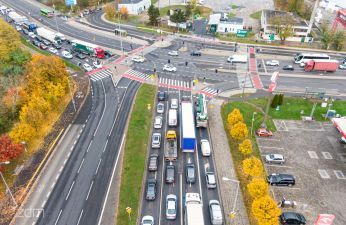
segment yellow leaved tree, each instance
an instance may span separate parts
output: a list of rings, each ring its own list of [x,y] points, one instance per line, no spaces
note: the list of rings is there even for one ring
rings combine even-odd
[[[121,18],[127,19],[129,14],[127,7],[123,6],[122,6],[119,11],[120,12]]]
[[[252,204],[252,212],[256,218],[258,222],[259,225],[278,225],[279,223],[279,217],[281,213],[281,211],[278,207],[277,202],[276,202],[269,196],[267,195],[265,196],[254,200]]]
[[[255,178],[248,184],[247,185],[247,189],[250,194],[253,198],[259,198],[264,196],[268,194],[268,188],[269,190],[268,183],[262,178]]]
[[[112,3],[108,3],[104,8],[104,11],[106,15],[109,19],[115,19],[116,13],[116,8]]]
[[[243,172],[248,175],[254,177],[259,177],[263,175],[264,168],[263,167],[261,160],[253,156],[252,156],[248,158],[243,160],[242,163]]]
[[[246,124],[242,122],[239,122],[232,126],[230,133],[231,137],[237,140],[241,140],[245,139],[248,135],[248,130]]]
[[[239,148],[238,146],[240,152],[244,155],[248,155],[252,153],[252,143],[250,139],[246,139],[241,143],[239,144]]]
[[[227,118],[227,122],[229,126],[232,126],[239,122],[243,122],[243,117],[239,109],[238,108],[234,108],[232,112],[228,114]]]
[[[9,53],[20,47],[20,36],[19,34],[11,25],[4,21],[5,20],[0,19],[0,28],[1,26],[0,33],[0,59],[4,60],[8,59],[10,54]]]

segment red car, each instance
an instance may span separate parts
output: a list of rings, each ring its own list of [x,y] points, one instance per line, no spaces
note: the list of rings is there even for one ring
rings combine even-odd
[[[45,44],[41,43],[40,46],[41,49],[46,50],[47,48],[47,46]]]
[[[266,129],[267,128],[261,128],[256,131],[256,135],[262,137],[269,137],[273,135],[271,131]]]

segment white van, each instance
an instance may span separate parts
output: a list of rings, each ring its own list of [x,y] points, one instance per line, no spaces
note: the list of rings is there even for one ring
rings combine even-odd
[[[227,60],[228,62],[233,63],[247,63],[248,59],[247,55],[234,55],[230,56]]]
[[[208,140],[206,139],[201,139],[201,151],[203,156],[210,156],[211,152],[210,144]]]
[[[169,121],[168,124],[170,126],[177,126],[177,110],[175,109],[171,109],[169,110],[168,121]]]

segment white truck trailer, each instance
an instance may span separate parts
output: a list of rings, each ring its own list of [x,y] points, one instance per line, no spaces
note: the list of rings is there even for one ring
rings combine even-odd
[[[60,40],[56,35],[56,33],[52,31],[42,27],[40,27],[36,29],[37,33],[37,35],[53,43],[55,43],[59,44]]]
[[[203,207],[200,195],[198,194],[200,193],[186,193],[185,200],[185,225],[204,225]]]
[[[23,23],[28,20],[27,17],[21,15],[13,11],[9,12],[7,16],[8,16],[8,21],[11,22],[13,21],[14,23],[19,24]]]

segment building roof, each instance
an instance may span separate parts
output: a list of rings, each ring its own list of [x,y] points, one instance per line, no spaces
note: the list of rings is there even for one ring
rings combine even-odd
[[[136,4],[144,0],[121,0],[120,4]]]
[[[302,20],[299,16],[293,13],[283,11],[273,10],[263,10],[263,12],[262,16],[264,16],[265,22],[265,24],[270,24],[269,22],[270,18],[277,16],[281,16],[286,15],[292,16],[291,17],[294,22],[294,26],[303,26],[307,27],[308,26],[306,22]]]
[[[220,23],[233,24],[243,25],[243,19],[238,17],[231,17],[233,18],[229,18],[226,20],[221,20]]]
[[[209,25],[218,24],[222,23],[223,24],[230,24],[243,25],[243,19],[241,18],[236,17],[228,18],[224,18],[223,15],[226,16],[222,13],[216,13],[209,16],[208,26]]]

